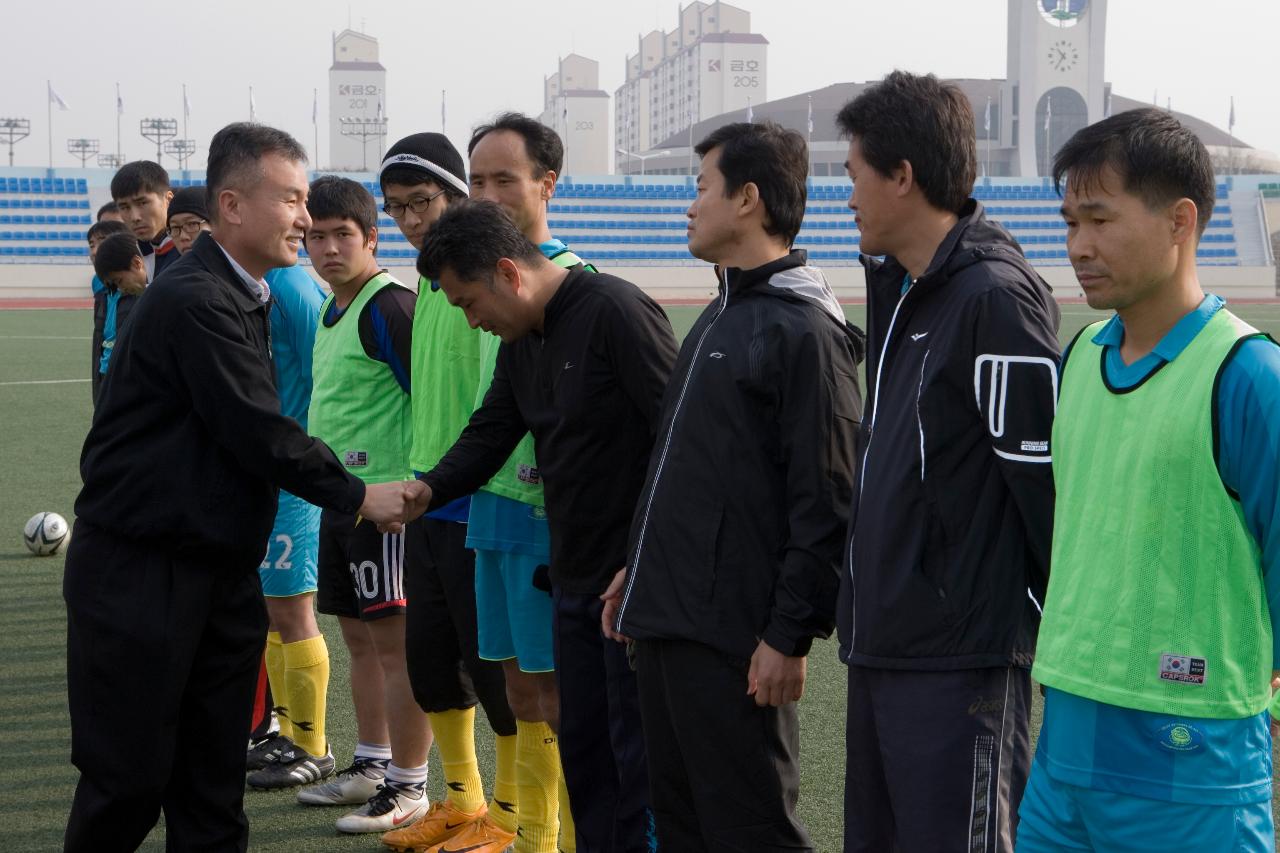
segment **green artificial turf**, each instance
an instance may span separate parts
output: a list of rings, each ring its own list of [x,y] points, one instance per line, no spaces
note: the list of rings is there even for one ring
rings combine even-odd
[[[91,413],[87,380],[88,373],[91,320],[88,310],[38,311],[0,311],[0,562],[0,756],[0,825],[5,829],[0,848],[9,851],[58,850],[77,774],[69,761],[70,746],[65,691],[65,616],[60,594],[63,557],[30,557],[21,541],[21,527],[29,516],[48,509],[70,518],[78,484],[78,456]],[[834,642],[818,643],[810,657],[808,688],[801,706],[802,816],[820,852],[840,849],[843,785],[844,670],[836,659]],[[245,796],[253,851],[380,850],[376,837],[338,837],[331,826],[341,811],[296,806],[292,792],[249,793]],[[349,694],[348,659],[333,619],[321,617],[331,656],[328,720],[329,735],[340,764],[349,757],[356,738]],[[1280,304],[1232,306],[1247,320],[1266,331],[1280,331]],[[1064,305],[1061,338],[1067,342],[1083,326],[1100,316],[1083,305]],[[481,721],[477,740],[483,776],[492,779],[492,737]],[[701,308],[674,305],[667,310],[678,335],[683,336]],[[433,797],[442,797],[442,776],[433,753],[430,787]],[[154,832],[143,850],[162,850],[162,832]],[[861,324],[865,307],[849,306],[849,318]],[[1033,730],[1039,727],[1038,701],[1033,713]],[[199,743],[182,747],[198,751]]]

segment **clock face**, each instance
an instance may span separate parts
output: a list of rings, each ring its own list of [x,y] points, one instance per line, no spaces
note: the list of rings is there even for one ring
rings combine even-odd
[[[1079,59],[1078,49],[1069,41],[1062,39],[1054,42],[1049,48],[1047,54],[1048,63],[1053,70],[1062,71],[1068,71],[1075,67]]]

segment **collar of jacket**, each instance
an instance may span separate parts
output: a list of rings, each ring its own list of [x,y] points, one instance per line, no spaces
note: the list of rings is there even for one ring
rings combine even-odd
[[[962,209],[957,222],[940,243],[924,275],[917,279],[912,286],[912,292],[926,293],[941,287],[962,270],[985,259],[1000,258],[1025,262],[1021,251],[1013,237],[999,224],[987,218],[982,204],[971,197]],[[880,261],[864,255],[861,260],[866,270],[868,287],[883,290],[896,303],[900,295],[903,279],[907,271],[895,258],[889,256]]]
[[[786,256],[752,269],[729,268],[717,266],[720,290],[727,287],[732,296],[766,284],[772,276],[780,272],[807,265],[807,254],[805,250],[793,249]]]
[[[573,303],[577,281],[584,271],[581,265],[567,268],[567,274],[544,308],[543,329],[540,337],[544,339],[549,338],[557,322],[567,307]]]
[[[269,306],[260,302],[249,293],[237,272],[233,269],[219,245],[209,232],[204,232],[199,235],[188,253],[193,256],[206,270],[212,274],[227,288],[234,303],[246,314]]]

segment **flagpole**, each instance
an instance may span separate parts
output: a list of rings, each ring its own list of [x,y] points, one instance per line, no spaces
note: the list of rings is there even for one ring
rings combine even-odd
[[[313,88],[313,126],[315,169],[320,171],[320,160],[318,142],[318,88]]]
[[[122,165],[121,138],[121,126],[122,102],[119,83],[116,83],[117,95],[117,144],[116,149],[117,163]]]
[[[984,118],[984,124],[986,148],[986,161],[984,167],[983,178],[990,178],[990,172],[991,136],[990,132],[991,122],[991,104],[992,98],[987,96],[986,110]]]
[[[47,91],[48,131],[49,169],[52,170],[53,166],[53,139],[52,116],[52,96],[51,81],[47,79]]]
[[[185,83],[182,84],[183,102],[183,113],[184,117],[183,126],[183,140],[189,138],[188,133],[188,111],[187,106],[188,102],[187,95],[187,88]]]
[[[811,94],[808,98],[807,131],[806,140],[807,144],[808,162],[808,174],[811,178],[813,174],[813,164],[814,160],[812,148],[812,134],[813,126],[812,103],[812,98]]]

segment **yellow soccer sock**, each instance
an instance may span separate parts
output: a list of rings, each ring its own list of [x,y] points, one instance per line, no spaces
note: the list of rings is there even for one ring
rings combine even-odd
[[[517,720],[516,774],[518,785],[519,832],[515,844],[516,853],[555,853],[559,827],[557,812],[559,767],[557,738],[546,722],[530,722]]]
[[[576,826],[572,815],[570,801],[557,748],[558,795],[559,795],[558,805],[560,824],[560,850],[564,853],[576,853]]]
[[[440,755],[449,801],[457,808],[468,813],[477,811],[484,805],[485,801],[475,750],[474,735],[475,708],[428,713],[428,716]]]
[[[285,676],[285,667],[281,635],[277,632],[268,632],[267,637],[265,660],[274,709],[276,713],[281,736],[292,738],[293,730],[289,716],[287,687]]]
[[[518,782],[518,735],[495,736],[495,777],[493,791],[493,798],[490,803],[489,814],[494,823],[509,832],[515,832],[518,824],[519,787]]]
[[[328,651],[323,634],[310,638],[282,645],[290,718],[293,730],[293,742],[313,756],[324,756],[328,750],[325,731],[326,695],[330,672]]]

